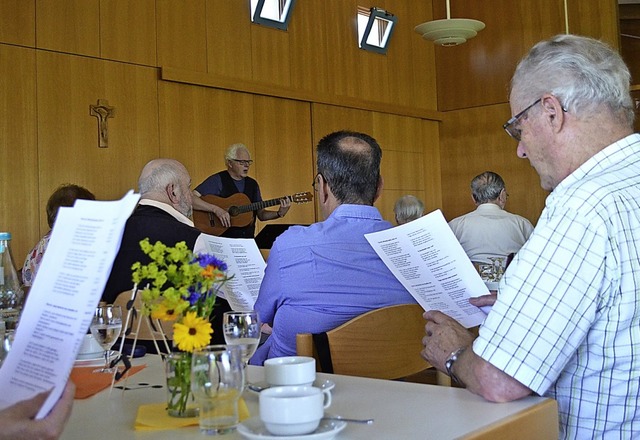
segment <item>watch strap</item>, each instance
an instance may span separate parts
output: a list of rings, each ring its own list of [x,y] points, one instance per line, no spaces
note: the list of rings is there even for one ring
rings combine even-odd
[[[457,376],[453,371],[454,364],[458,359],[461,354],[466,350],[466,347],[461,347],[451,353],[445,361],[445,367],[449,376],[457,383],[464,386],[464,384]]]

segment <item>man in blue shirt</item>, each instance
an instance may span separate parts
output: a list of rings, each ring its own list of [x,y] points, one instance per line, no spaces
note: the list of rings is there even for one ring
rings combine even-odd
[[[353,318],[371,310],[397,304],[416,302],[379,258],[363,235],[392,227],[373,205],[382,190],[382,178],[380,174],[381,148],[375,140],[366,134],[344,131],[325,136],[317,146],[317,174],[314,180],[314,187],[321,212],[326,220],[306,227],[294,226],[277,238],[271,250],[255,308],[263,322],[273,326],[272,334],[251,359],[251,364],[262,365],[265,359],[296,354],[296,333],[318,333],[330,330]]]

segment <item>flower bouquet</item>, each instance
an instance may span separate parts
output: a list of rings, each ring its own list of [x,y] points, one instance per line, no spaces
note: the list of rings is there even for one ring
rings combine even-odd
[[[167,358],[168,411],[170,415],[181,416],[191,416],[187,412],[187,404],[193,400],[190,388],[191,354],[195,350],[209,345],[213,330],[209,321],[215,302],[218,291],[229,278],[226,274],[227,266],[224,262],[209,254],[195,254],[187,247],[185,242],[179,242],[173,247],[169,247],[160,242],[151,244],[147,238],[140,242],[141,249],[151,260],[148,264],[134,263],[132,267],[132,279],[137,286],[147,285],[141,291],[142,315],[163,321],[173,321],[173,344],[182,352],[170,354]]]

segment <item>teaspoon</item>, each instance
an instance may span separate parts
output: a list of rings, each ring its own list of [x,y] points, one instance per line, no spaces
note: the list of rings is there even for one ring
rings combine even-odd
[[[322,420],[328,420],[341,421],[348,422],[365,424],[369,425],[373,424],[374,420],[375,419],[358,419],[346,418],[338,416],[332,416],[328,417],[323,417]]]

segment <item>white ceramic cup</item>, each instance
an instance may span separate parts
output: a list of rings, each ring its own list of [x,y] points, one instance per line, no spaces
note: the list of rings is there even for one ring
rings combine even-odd
[[[82,340],[78,354],[83,355],[101,354],[105,351],[93,336],[92,334],[86,334]]]
[[[264,368],[265,380],[271,386],[311,385],[312,385],[316,378],[316,363],[314,358],[301,356],[289,356],[267,359],[264,363]]]
[[[301,435],[311,433],[317,429],[324,414],[324,410],[331,405],[331,394],[329,390],[323,390],[310,386],[280,386],[263,390],[259,395],[259,408],[260,418],[269,432],[274,435]]]

